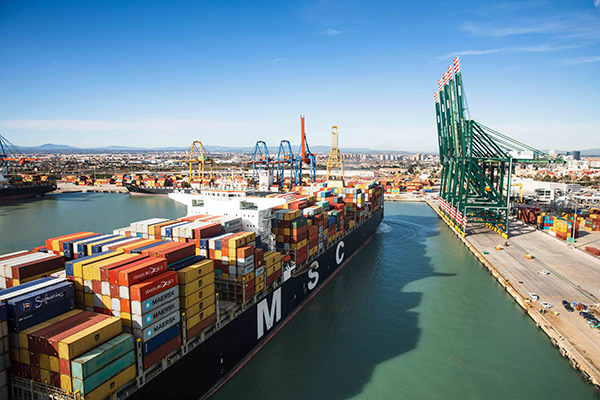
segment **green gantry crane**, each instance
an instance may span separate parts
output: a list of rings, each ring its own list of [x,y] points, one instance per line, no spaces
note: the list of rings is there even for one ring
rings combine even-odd
[[[470,118],[463,86],[458,56],[437,83],[439,91],[434,93],[436,112],[440,160],[442,167],[442,174],[439,201],[440,210],[464,236],[468,222],[481,222],[506,238],[508,230],[508,219],[510,211],[510,187],[512,166],[518,163],[535,163],[539,164],[564,163],[561,159],[551,156],[502,134]]]

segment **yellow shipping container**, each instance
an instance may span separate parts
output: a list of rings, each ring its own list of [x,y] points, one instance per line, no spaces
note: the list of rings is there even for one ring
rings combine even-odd
[[[28,349],[19,349],[19,362],[22,364],[30,365],[30,358]]]
[[[136,374],[136,366],[135,364],[128,368],[124,371],[120,373],[110,380],[106,382],[93,391],[86,395],[81,397],[82,400],[101,400],[116,392],[120,388],[125,384],[135,378]]]
[[[90,264],[110,258],[115,257],[123,253],[123,250],[118,250],[114,252],[99,253],[102,254],[91,259],[86,259],[88,260],[83,259],[80,261],[73,263],[73,272],[75,277],[82,277],[83,271],[83,267]]]
[[[203,261],[182,269],[178,271],[178,280],[180,285],[184,285],[190,283],[207,274],[214,271],[214,264],[213,260],[203,260]]]
[[[121,254],[118,256],[96,262],[83,267],[83,279],[101,281],[100,272],[100,268],[110,264],[124,260],[130,259],[136,256],[136,254]]]
[[[210,284],[200,289],[201,290],[194,293],[188,296],[184,297],[180,297],[180,307],[182,310],[186,310],[195,304],[202,301],[210,296],[214,296],[215,291],[214,284]]]
[[[58,348],[59,358],[67,360],[71,360],[99,345],[113,338],[122,332],[122,319],[114,317],[110,317],[102,321],[62,340],[58,344]]]
[[[89,293],[84,293],[84,305],[87,307],[94,307],[94,295]]]
[[[215,295],[210,295],[212,296],[208,296],[199,302],[186,309],[182,309],[182,312],[185,312],[187,320],[188,319],[189,319],[200,312],[211,306],[215,304]]]
[[[266,268],[266,273],[267,277],[271,275],[281,269],[281,264],[276,264]]]
[[[49,383],[51,382],[51,378],[50,371],[47,369],[41,369],[40,372],[41,382],[44,383]]]
[[[255,285],[259,283],[264,282],[264,274],[259,274],[261,275],[255,276]]]
[[[69,375],[64,374],[60,374],[60,380],[61,388],[66,391],[68,392],[72,392],[72,383],[71,376]]]
[[[214,271],[212,271],[207,274],[196,279],[184,285],[180,284],[179,287],[179,295],[183,297],[188,296],[206,286],[210,284],[214,283],[214,279],[215,275]]]
[[[39,356],[39,367],[44,369],[49,370],[50,368],[49,359],[49,355],[42,353],[40,353]]]
[[[55,356],[49,356],[49,366],[50,371],[55,372],[60,372],[60,365],[59,358]]]
[[[201,322],[215,313],[215,305],[213,304],[202,311],[187,319],[186,324],[188,330],[192,328]]]
[[[265,283],[264,281],[257,284],[255,284],[255,293],[261,292],[264,289]]]
[[[102,300],[103,308],[111,310],[111,296],[106,295],[102,295]]]

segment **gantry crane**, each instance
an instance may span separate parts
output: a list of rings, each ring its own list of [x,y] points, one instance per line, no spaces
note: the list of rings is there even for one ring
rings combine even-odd
[[[296,176],[297,174],[299,180],[298,184],[302,184],[302,170],[303,164],[308,164],[310,169],[309,172],[309,180],[311,183],[315,181],[316,175],[316,157],[310,150],[308,142],[306,137],[305,126],[305,116],[301,114],[301,146],[297,158],[297,162],[296,167],[297,171]]]
[[[515,163],[562,163],[563,161],[515,140],[471,119],[466,105],[466,101],[458,57],[438,81],[438,91],[434,93],[440,160],[443,168],[439,199],[440,209],[464,236],[468,222],[481,222],[506,237],[508,230],[508,217],[510,213],[510,192],[511,172]]]
[[[254,148],[252,153],[252,157],[250,161],[246,162],[248,164],[252,164],[252,178],[254,183],[256,180],[256,176],[257,168],[259,175],[262,170],[263,165],[267,172],[273,169],[273,161],[269,154],[268,147],[264,141],[257,141]]]
[[[28,162],[38,161],[38,159],[31,157],[14,145],[7,139],[0,134],[0,172],[3,168],[6,175],[8,175],[8,166],[9,162],[15,162],[21,165]]]
[[[287,140],[282,140],[276,154],[275,161],[272,161],[276,167],[276,175],[277,181],[280,187],[282,187],[285,175],[285,166],[289,164],[290,170],[290,184],[293,188],[293,186],[297,185],[297,178],[296,157],[294,156],[290,142]]]
[[[176,163],[185,163],[189,164],[189,169],[188,182],[192,181],[194,172],[193,165],[198,163],[198,175],[200,179],[204,179],[205,175],[205,164],[210,162],[210,172],[206,171],[208,179],[213,179],[213,174],[214,160],[209,156],[201,141],[194,141],[184,154]]]
[[[341,179],[344,180],[344,175],[342,159],[338,144],[338,126],[332,126],[332,143],[328,159],[327,166],[327,180],[329,180],[333,168],[340,168],[341,172]]]

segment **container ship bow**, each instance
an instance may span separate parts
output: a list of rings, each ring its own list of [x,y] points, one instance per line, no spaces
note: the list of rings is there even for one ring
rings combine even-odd
[[[134,399],[167,398],[192,399],[207,398],[221,387],[255,354],[370,241],[383,218],[383,198],[381,186],[375,181],[329,182],[297,187],[286,193],[257,192],[246,190],[204,190],[200,193],[173,193],[168,196],[188,206],[188,216],[175,220],[156,218],[135,222],[110,234],[81,232],[50,239],[41,248],[0,256],[0,286],[8,288],[0,292],[0,343],[7,342],[4,388],[7,398],[20,398],[31,391],[59,399]],[[49,300],[39,309],[32,306],[40,295]]]

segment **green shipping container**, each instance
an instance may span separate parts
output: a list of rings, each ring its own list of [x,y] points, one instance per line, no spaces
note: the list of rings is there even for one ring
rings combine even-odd
[[[82,380],[77,378],[72,378],[73,388],[73,392],[80,391],[81,394],[85,396],[94,390],[120,373],[124,371],[129,367],[135,364],[135,354],[133,350],[122,357],[118,359],[92,375]]]
[[[291,225],[292,229],[296,229],[301,227],[307,225],[307,218],[305,217],[300,217],[291,221]]]
[[[131,334],[124,333],[93,349],[72,361],[71,366],[72,377],[83,380],[98,371],[105,367],[113,361],[134,350],[134,340]]]

